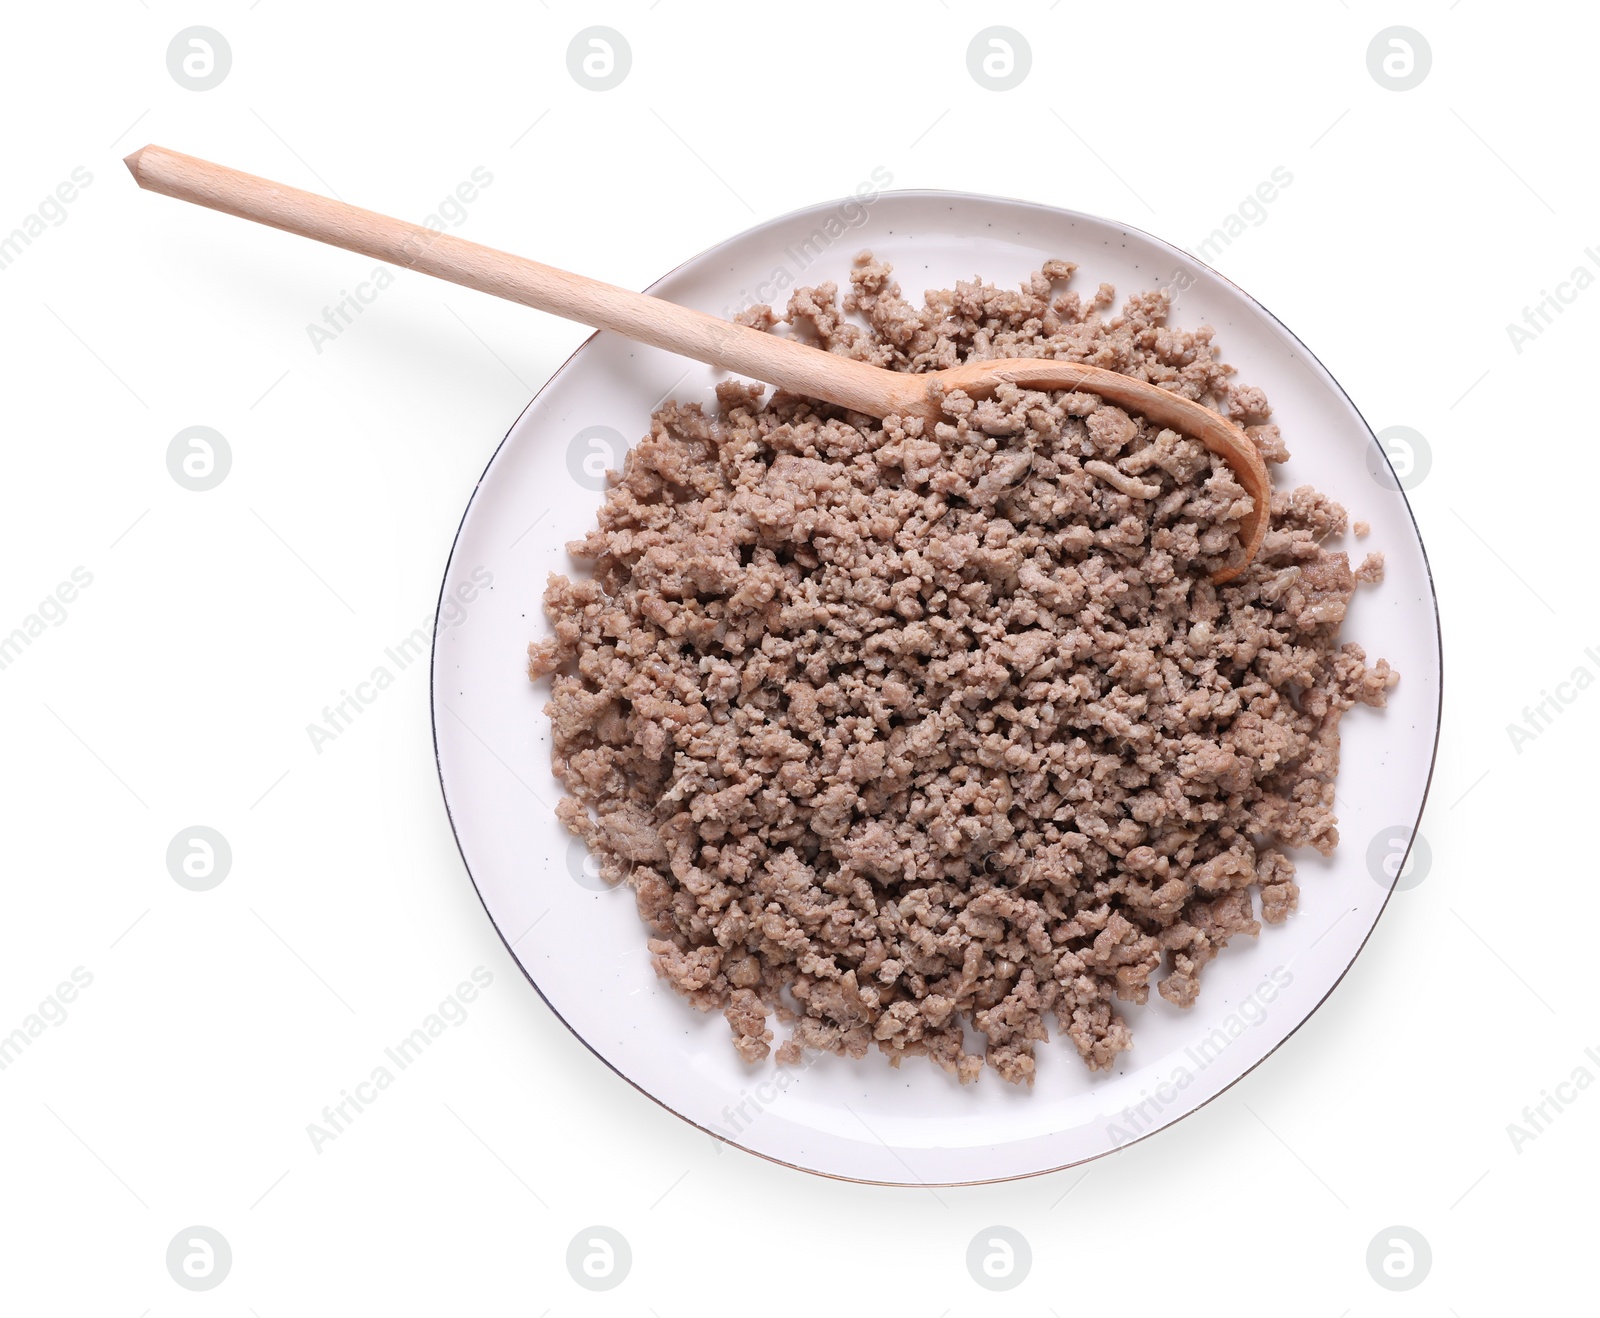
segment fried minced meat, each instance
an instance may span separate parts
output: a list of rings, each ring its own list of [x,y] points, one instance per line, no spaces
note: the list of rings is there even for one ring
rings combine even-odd
[[[1337,846],[1333,801],[1341,714],[1358,702],[1381,707],[1398,675],[1339,634],[1356,582],[1380,579],[1381,554],[1355,571],[1323,542],[1346,531],[1345,510],[1309,487],[1273,493],[1270,534],[1249,570],[1220,588],[1208,578],[1236,552],[1250,501],[1227,465],[1197,442],[1083,392],[1045,393],[1008,386],[985,401],[949,394],[942,423],[870,419],[806,398],[729,382],[713,407],[667,402],[608,489],[596,529],[569,548],[593,575],[551,578],[544,603],[554,634],[530,647],[530,676],[550,679],[555,772],[568,790],[557,814],[597,855],[605,879],[632,886],[657,973],[698,1008],[724,1012],[738,1053],[752,1063],[770,1055],[775,1023],[789,1027],[776,1060],[793,1064],[810,1051],[925,1055],[966,1082],[989,1064],[1007,1081],[1030,1083],[1052,1020],[1092,1070],[1106,1070],[1133,1041],[1117,1003],[1193,1003],[1202,969],[1232,938],[1287,919],[1299,899],[1290,849]],[[1170,328],[1166,293],[1136,295],[1113,317],[1109,285],[1085,300],[1064,287],[1074,267],[1050,261],[1018,291],[974,281],[906,303],[887,266],[863,252],[842,303],[833,284],[795,291],[783,316],[758,306],[740,318],[894,370],[927,371],[981,358],[1040,356],[1083,361],[1154,382],[1229,415],[1274,463],[1288,456],[1261,389],[1234,384],[1206,329]]]

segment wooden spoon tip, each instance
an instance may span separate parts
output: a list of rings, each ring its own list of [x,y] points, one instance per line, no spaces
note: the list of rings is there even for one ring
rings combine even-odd
[[[143,187],[143,180],[141,176],[140,168],[141,156],[152,147],[148,144],[123,158],[123,162],[127,167],[130,173],[139,184]]]

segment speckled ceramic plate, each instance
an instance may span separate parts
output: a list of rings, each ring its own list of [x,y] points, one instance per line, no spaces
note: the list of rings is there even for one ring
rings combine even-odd
[[[604,472],[647,427],[650,411],[666,395],[711,401],[714,370],[604,333],[591,337],[534,398],[495,453],[469,503],[445,574],[433,661],[433,716],[441,783],[462,854],[492,921],[540,995],[600,1061],[643,1093],[704,1130],[757,1154],[815,1173],[877,1182],[943,1184],[1015,1178],[1076,1164],[1153,1133],[1205,1104],[1269,1055],[1333,990],[1369,936],[1407,853],[1430,780],[1440,715],[1441,657],[1434,592],[1419,532],[1383,453],[1356,408],[1305,346],[1241,290],[1174,247],[1117,223],[1042,206],[952,193],[902,192],[812,208],[760,225],[688,261],[649,291],[724,316],[753,301],[783,301],[788,285],[834,279],[844,285],[851,255],[866,246],[891,261],[909,297],[975,275],[1013,286],[1051,256],[1079,262],[1078,287],[1109,281],[1123,294],[1168,285],[1176,292],[1174,324],[1215,326],[1222,356],[1267,392],[1294,456],[1277,480],[1317,485],[1373,526],[1363,547],[1386,552],[1385,582],[1359,592],[1344,632],[1404,674],[1386,712],[1357,708],[1346,719],[1338,801],[1343,844],[1334,858],[1300,855],[1301,910],[1286,924],[1233,944],[1207,971],[1198,1004],[1183,1012],[1153,994],[1148,1006],[1125,1008],[1136,1042],[1114,1072],[1092,1075],[1060,1038],[1038,1048],[1037,1084],[1028,1092],[988,1074],[965,1088],[920,1058],[893,1070],[878,1053],[858,1063],[828,1056],[799,1071],[739,1061],[720,1013],[702,1016],[655,978],[630,890],[608,890],[552,813],[561,790],[551,773],[546,691],[525,678],[525,645],[548,632],[539,604],[548,572],[573,570],[562,546],[592,525]]]

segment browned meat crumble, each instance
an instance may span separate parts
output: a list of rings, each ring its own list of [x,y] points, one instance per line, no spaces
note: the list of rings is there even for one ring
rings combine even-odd
[[[606,879],[633,887],[657,971],[700,1010],[721,1009],[745,1060],[767,1057],[777,1021],[791,1028],[776,1057],[794,1063],[808,1050],[926,1056],[967,1082],[988,1062],[1005,1080],[1029,1083],[1051,1019],[1093,1070],[1107,1069],[1133,1041],[1115,1003],[1146,1001],[1151,985],[1178,1007],[1194,1002],[1202,969],[1232,937],[1271,924],[1296,909],[1293,848],[1334,849],[1339,717],[1357,701],[1380,707],[1398,676],[1338,634],[1356,583],[1380,578],[1381,554],[1358,569],[1322,542],[1346,531],[1345,510],[1308,486],[1273,494],[1272,528],[1257,562],[1232,584],[1213,586],[1250,504],[1228,467],[1199,444],[1090,396],[1006,389],[987,402],[949,395],[945,422],[875,421],[800,397],[726,383],[715,408],[666,403],[608,491],[597,528],[570,551],[593,566],[592,580],[552,576],[544,602],[555,635],[530,647],[530,675],[551,676],[555,771],[569,791],[557,813],[598,856]],[[1261,390],[1232,383],[1206,329],[1170,328],[1164,293],[1135,295],[1114,318],[1107,284],[1086,300],[1062,287],[1075,267],[1052,261],[1016,292],[969,282],[910,306],[883,264],[862,253],[841,306],[834,284],[795,291],[782,318],[761,306],[744,318],[896,370],[928,371],[975,358],[1049,356],[1092,363],[1155,382],[1230,415],[1275,463],[1288,455]]]

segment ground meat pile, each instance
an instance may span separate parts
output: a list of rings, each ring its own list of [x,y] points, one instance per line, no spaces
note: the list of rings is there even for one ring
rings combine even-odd
[[[1233,938],[1286,919],[1298,902],[1292,848],[1334,849],[1339,717],[1357,701],[1380,707],[1398,675],[1338,635],[1354,588],[1382,574],[1378,554],[1356,569],[1323,542],[1346,531],[1346,511],[1308,486],[1273,494],[1271,533],[1251,569],[1222,588],[1208,579],[1235,552],[1249,500],[1226,464],[1198,443],[1084,393],[1047,394],[1008,387],[984,402],[950,393],[944,422],[876,421],[801,397],[726,383],[714,408],[668,402],[609,487],[596,529],[569,548],[593,577],[551,577],[544,603],[554,636],[530,647],[530,675],[550,678],[555,771],[569,791],[558,814],[598,857],[606,880],[633,888],[657,972],[699,1009],[723,1011],[741,1056],[760,1061],[787,1026],[776,1060],[794,1064],[811,1053],[924,1055],[966,1082],[990,1065],[1007,1081],[1030,1083],[1051,1021],[1093,1071],[1107,1069],[1132,1042],[1118,1002],[1194,1002],[1203,967]],[[1109,285],[1086,300],[1065,287],[1075,267],[1051,261],[1018,291],[972,281],[908,304],[885,265],[862,253],[842,302],[834,283],[794,292],[782,317],[761,306],[741,318],[898,371],[928,371],[973,359],[1040,356],[1082,361],[1155,382],[1229,415],[1274,463],[1288,456],[1261,390],[1234,384],[1206,329],[1170,328],[1165,291],[1133,296],[1114,317]]]

